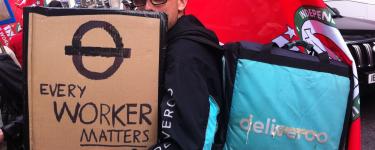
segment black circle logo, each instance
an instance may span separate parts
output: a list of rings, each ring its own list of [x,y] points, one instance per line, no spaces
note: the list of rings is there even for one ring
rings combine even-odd
[[[65,55],[72,55],[73,63],[79,73],[89,79],[96,80],[101,80],[106,79],[113,75],[116,72],[123,62],[123,58],[130,58],[131,50],[130,48],[124,48],[124,44],[122,42],[122,38],[117,30],[114,26],[107,22],[103,21],[88,21],[79,27],[74,34],[72,42],[72,46],[65,46]],[[103,29],[112,37],[115,44],[116,48],[92,47],[82,47],[81,40],[84,34],[91,30],[96,28]],[[82,60],[82,56],[92,56],[97,57],[95,56],[106,57],[115,57],[113,64],[107,69],[103,72],[96,72],[88,70],[83,64]]]

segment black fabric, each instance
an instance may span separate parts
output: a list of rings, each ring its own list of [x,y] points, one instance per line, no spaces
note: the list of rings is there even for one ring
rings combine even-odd
[[[161,103],[160,114],[161,114],[160,121],[161,125],[160,134],[160,142],[152,149],[180,149],[193,150],[202,149],[204,145],[207,124],[209,113],[209,95],[215,99],[219,106],[222,104],[221,64],[222,51],[212,46],[219,44],[217,37],[213,32],[208,30],[193,16],[183,16],[177,20],[176,24],[167,34],[167,45],[165,80],[163,86],[165,90]],[[184,37],[196,37],[203,40],[194,40]],[[199,41],[210,41],[215,44],[209,44]]]
[[[235,72],[237,65],[238,55],[240,48],[240,44],[241,43],[237,42],[235,43],[230,43],[226,44],[223,46],[224,52],[223,72],[224,86],[224,100],[220,111],[221,115],[219,124],[220,125],[217,134],[216,132],[215,143],[215,149],[222,150],[225,144],[229,120],[229,117],[231,105],[231,101],[233,93],[235,78]]]
[[[4,126],[1,128],[5,136],[5,140],[7,143],[7,150],[16,150],[23,149],[22,138],[22,132],[24,123],[23,120],[23,115],[22,84],[22,71],[7,54],[0,54],[0,107],[2,115],[2,119]]]
[[[272,52],[274,53],[263,53],[259,51],[254,51],[242,49],[241,50],[238,57],[244,59],[250,59],[256,61],[279,65],[283,66],[287,66],[295,68],[299,68],[309,70],[324,72],[335,74],[342,76],[348,77],[350,73],[348,71],[348,66],[341,64],[341,65],[337,63],[337,61],[332,60],[331,62],[327,60],[328,61],[321,62],[319,58],[318,57],[314,57],[306,54],[298,53],[291,51],[281,49],[277,48],[274,48]],[[310,61],[312,60],[308,58],[316,58],[315,61]],[[295,57],[293,56],[298,56],[299,54],[299,57]]]
[[[350,90],[348,98],[349,99],[348,101],[347,108],[346,112],[345,117],[342,134],[341,133],[340,141],[339,150],[347,150],[348,148],[349,138],[349,130],[351,127],[351,120],[354,102],[352,99],[353,98],[354,90],[354,81],[353,74],[350,74],[349,79],[350,77]],[[353,71],[349,66],[350,70],[349,72],[353,72]]]

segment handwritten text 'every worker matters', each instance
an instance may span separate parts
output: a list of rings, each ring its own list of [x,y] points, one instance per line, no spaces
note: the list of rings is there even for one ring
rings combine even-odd
[[[130,127],[140,125],[152,125],[151,117],[152,109],[151,105],[147,103],[126,103],[125,98],[123,104],[117,104],[103,103],[106,102],[110,102],[110,100],[101,100],[101,103],[95,103],[91,100],[85,99],[85,93],[91,89],[85,85],[61,83],[40,83],[40,92],[41,96],[50,98],[51,102],[51,108],[58,123],[65,122],[73,124],[79,124],[82,128],[80,135],[80,140],[81,146],[106,146],[110,147],[117,146],[121,146],[121,144],[137,144],[148,143],[150,139],[150,131],[146,129],[135,130]],[[99,126],[104,128],[89,128],[93,124],[97,127]]]

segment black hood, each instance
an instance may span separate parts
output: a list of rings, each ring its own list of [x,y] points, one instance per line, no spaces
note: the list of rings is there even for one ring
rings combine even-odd
[[[195,17],[191,15],[186,15],[181,17],[180,17],[175,25],[168,31],[168,35],[167,37],[168,43],[172,42],[177,39],[184,37],[189,37],[193,36],[203,38],[208,40],[218,45],[219,43],[218,39],[216,35],[213,31],[206,29],[202,23]],[[200,42],[207,45],[204,41]]]

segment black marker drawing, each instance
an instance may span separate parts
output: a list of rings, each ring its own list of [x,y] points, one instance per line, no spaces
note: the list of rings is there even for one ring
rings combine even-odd
[[[122,41],[122,38],[117,30],[114,26],[107,22],[103,21],[88,21],[80,26],[75,33],[72,40],[72,46],[65,46],[65,55],[72,55],[73,62],[78,72],[82,75],[90,79],[95,80],[101,80],[106,79],[113,75],[122,64],[124,58],[130,58],[131,50],[130,48],[124,48],[124,45]],[[81,40],[84,34],[91,30],[96,28],[104,29],[112,38],[115,44],[116,48],[92,47],[82,47]],[[111,57],[115,57],[114,63],[106,70],[103,72],[96,72],[88,70],[83,64],[82,60],[82,56],[92,56]]]

